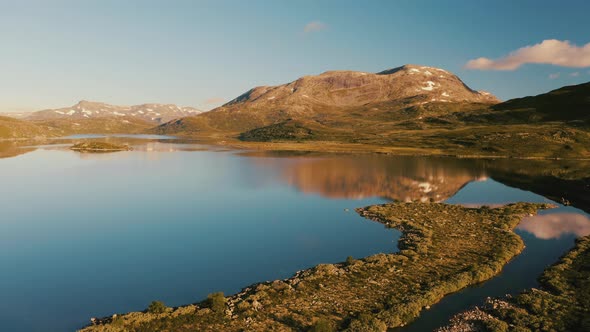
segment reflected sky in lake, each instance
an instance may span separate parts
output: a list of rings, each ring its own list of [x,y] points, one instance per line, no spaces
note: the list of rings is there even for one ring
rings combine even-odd
[[[590,218],[584,214],[578,213],[556,213],[527,217],[519,224],[518,229],[526,231],[533,234],[538,238],[543,239],[558,239],[563,236],[568,234],[572,234],[578,237],[590,235]]]
[[[0,160],[1,187],[0,202],[3,213],[0,222],[0,326],[0,330],[21,331],[73,330],[86,324],[90,317],[144,309],[150,301],[158,299],[169,305],[179,305],[194,302],[215,291],[233,293],[254,282],[288,277],[298,270],[322,263],[343,261],[347,256],[362,257],[381,252],[395,252],[399,232],[357,216],[353,208],[392,201],[442,201],[465,204],[496,204],[517,201],[549,201],[542,196],[494,181],[489,162],[448,158],[402,157],[363,155],[358,156],[266,154],[245,154],[219,149],[212,151],[203,145],[161,141],[138,142],[121,140],[133,143],[134,151],[104,154],[79,153],[67,150],[67,145],[39,146]],[[531,250],[518,271],[530,271],[530,275],[517,285],[525,285],[573,244],[573,236],[586,234],[589,222],[587,214],[575,208],[561,206],[557,209],[543,211],[537,219],[524,220],[518,230]],[[542,247],[551,253],[535,251]],[[13,151],[19,147],[9,146],[6,150]]]

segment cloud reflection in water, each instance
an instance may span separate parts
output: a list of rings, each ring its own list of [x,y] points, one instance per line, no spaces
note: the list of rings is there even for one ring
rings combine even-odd
[[[534,234],[537,238],[544,239],[556,239],[566,234],[573,234],[579,237],[590,235],[590,218],[582,214],[572,213],[552,213],[554,214],[537,215],[524,218],[516,228]]]

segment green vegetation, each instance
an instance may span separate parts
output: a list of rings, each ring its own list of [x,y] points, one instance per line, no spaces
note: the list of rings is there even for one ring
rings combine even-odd
[[[225,311],[226,307],[226,300],[223,292],[216,292],[218,293],[209,294],[207,298],[206,305],[209,308],[214,312],[218,313],[222,313]]]
[[[284,122],[246,132],[239,135],[242,142],[237,144],[249,147],[290,150],[326,151],[326,145],[320,142],[329,142],[335,147],[339,146],[348,151],[366,151],[403,154],[406,149],[411,154],[441,154],[458,156],[532,158],[590,158],[590,131],[586,128],[573,127],[560,122],[522,123],[505,124],[499,123],[470,123],[458,118],[451,119],[442,113],[440,116],[396,122],[378,122],[376,118],[356,119],[352,116],[348,121],[349,125],[354,123],[354,128],[347,128],[340,122],[338,127],[329,127],[310,121]]]
[[[310,332],[336,332],[336,326],[334,322],[330,320],[322,318],[320,318],[315,322],[310,330]]]
[[[361,313],[358,317],[353,319],[344,332],[386,332],[387,328],[386,324],[373,316],[373,315],[366,313]]]
[[[444,331],[470,331],[474,330],[495,331],[590,331],[590,235],[578,240],[575,247],[556,264],[546,270],[540,278],[540,288],[528,290],[517,296],[504,299],[489,299],[483,307],[457,315],[452,321],[450,326],[440,329]]]
[[[162,301],[154,301],[152,302],[151,302],[147,309],[147,312],[151,313],[156,314],[164,313],[165,312],[167,308]]]
[[[355,260],[352,256],[348,256],[345,262],[346,265],[349,266],[353,264],[354,264]]]
[[[94,141],[84,142],[78,143],[74,145],[69,149],[82,152],[106,152],[127,151],[132,149],[129,146],[125,145],[120,145],[111,143]]]
[[[401,326],[415,319],[423,308],[437,302],[445,295],[490,278],[500,272],[503,266],[523,249],[523,242],[512,230],[524,216],[535,213],[537,209],[550,207],[543,204],[513,204],[497,208],[469,208],[452,205],[429,203],[395,203],[368,207],[357,210],[361,215],[404,232],[399,242],[399,252],[394,254],[378,254],[362,259],[335,264],[321,264],[313,268],[299,272],[289,279],[262,283],[245,288],[241,293],[226,298],[220,293],[210,295],[208,299],[198,304],[176,308],[165,315],[156,315],[149,313],[131,313],[123,315],[123,327],[116,327],[107,319],[100,320],[100,324],[87,327],[84,331],[234,331],[251,330],[300,331],[328,329],[331,321],[337,330],[360,331],[382,331],[387,327]]]
[[[272,125],[251,130],[252,131],[245,132],[239,135],[239,139],[245,141],[262,141],[285,140],[303,141],[304,140],[312,140],[316,137],[312,129],[305,127],[305,125],[296,121],[287,120],[287,121]]]

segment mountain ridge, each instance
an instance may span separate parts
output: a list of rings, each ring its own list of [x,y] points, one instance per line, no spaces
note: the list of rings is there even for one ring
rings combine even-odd
[[[56,109],[46,109],[30,113],[22,118],[29,120],[44,120],[67,119],[89,119],[94,118],[117,117],[124,118],[126,117],[139,119],[157,124],[164,123],[177,118],[203,113],[202,111],[192,107],[182,107],[172,104],[164,104],[150,103],[128,106],[113,105],[101,102],[82,100],[76,104],[69,107],[65,107]]]
[[[586,121],[590,120],[590,82],[580,84],[564,86],[541,94],[512,99],[500,104],[495,105],[491,108],[498,111],[523,111],[527,110],[536,112],[544,119],[548,121],[560,120],[571,121]]]
[[[225,104],[206,113],[196,116],[201,121],[186,121],[191,123],[182,124],[177,121],[161,125],[156,131],[176,133],[177,127],[198,126],[191,131],[230,131],[241,132],[279,123],[290,119],[311,120],[321,123],[327,118],[335,118],[362,108],[369,110],[366,114],[370,114],[371,106],[384,107],[391,111],[395,111],[414,106],[436,103],[496,104],[500,101],[489,92],[472,90],[457,76],[443,69],[427,66],[406,65],[374,73],[355,71],[327,71],[318,75],[304,76],[288,83],[274,86],[262,86],[254,87]]]

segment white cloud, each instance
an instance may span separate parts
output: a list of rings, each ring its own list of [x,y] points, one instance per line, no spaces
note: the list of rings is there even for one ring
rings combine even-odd
[[[582,46],[577,46],[572,44],[568,41],[546,40],[538,44],[524,47],[512,52],[507,56],[497,59],[491,59],[482,57],[468,61],[465,67],[468,69],[491,70],[516,70],[521,66],[528,63],[543,64],[550,64],[558,66],[583,68],[584,67],[590,67],[590,43]]]
[[[581,74],[578,72],[572,72],[574,73],[570,73],[570,76],[575,77],[577,77]]]
[[[555,73],[551,74],[548,76],[550,80],[551,79],[556,79],[560,77],[560,73]]]
[[[304,30],[305,33],[317,32],[318,31],[324,30],[328,27],[327,26],[325,23],[318,21],[314,21],[305,25]]]

